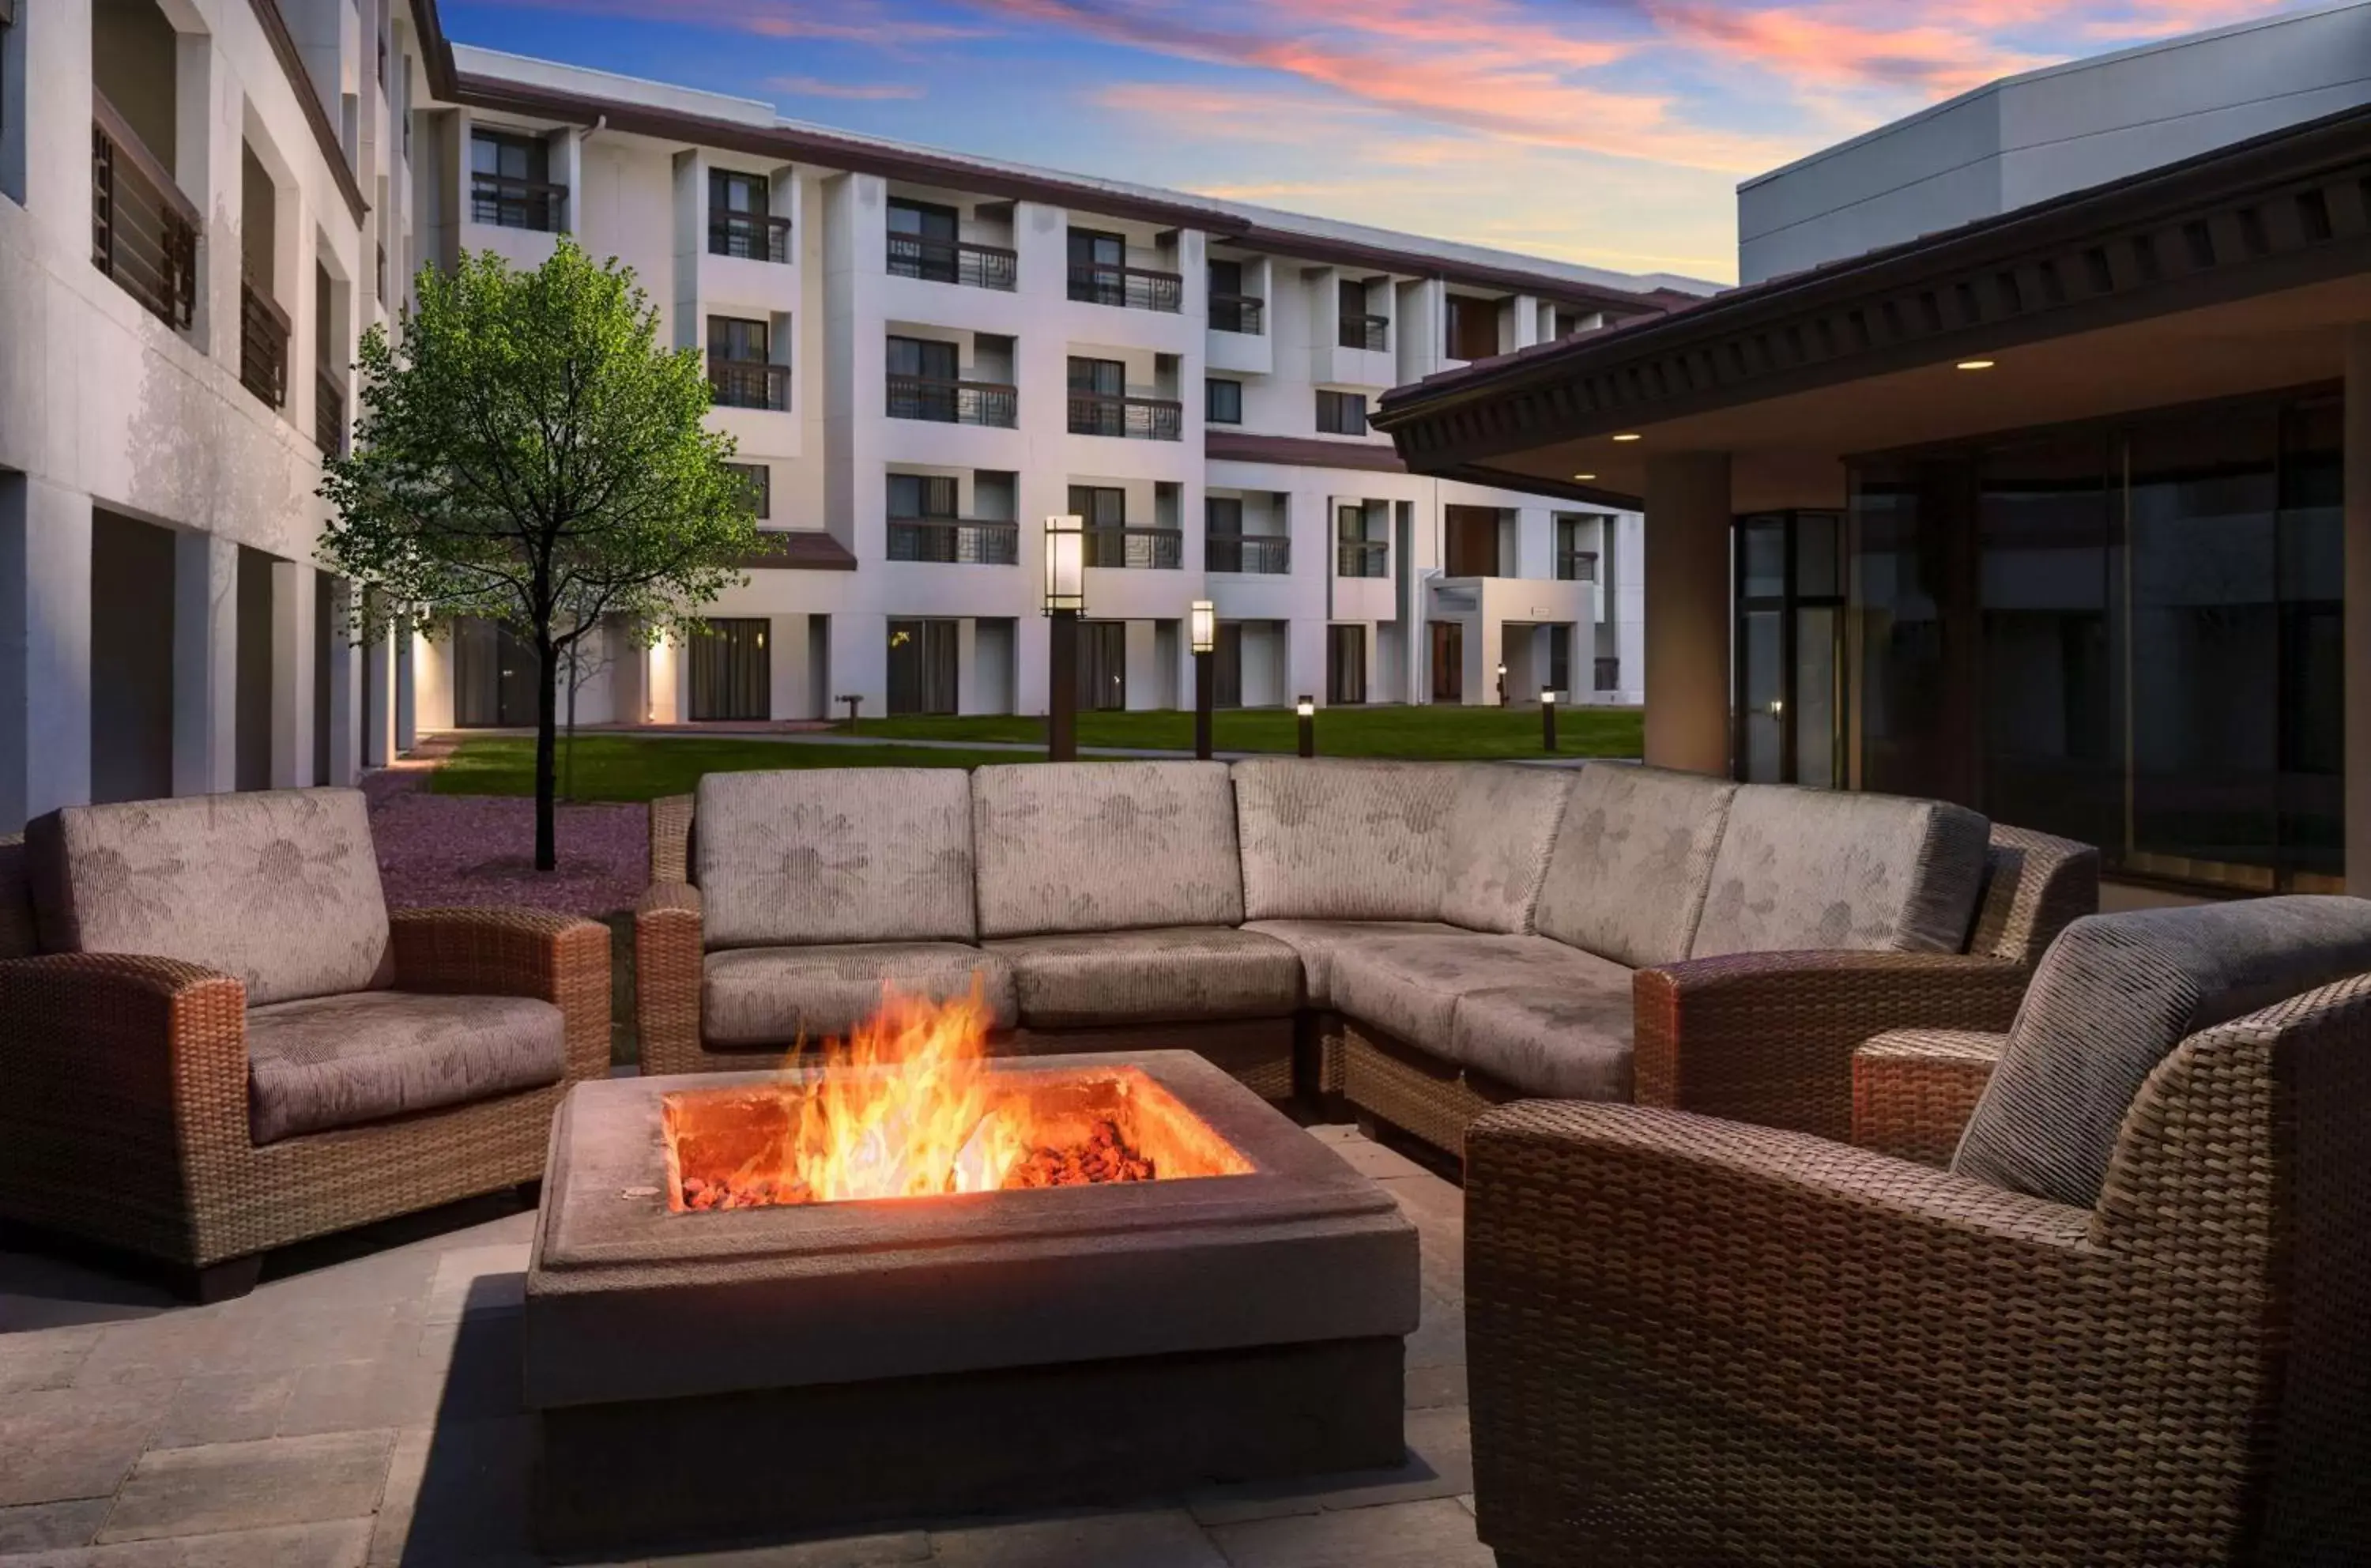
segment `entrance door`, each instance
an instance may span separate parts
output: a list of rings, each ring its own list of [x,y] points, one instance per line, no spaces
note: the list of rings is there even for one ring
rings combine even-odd
[[[888,710],[891,715],[954,714],[957,709],[958,621],[949,619],[900,619],[888,622]]]
[[[1327,663],[1328,705],[1362,705],[1366,698],[1366,633],[1363,625],[1335,625],[1328,628],[1328,658]]]
[[[538,663],[533,648],[507,628],[480,617],[457,617],[452,627],[454,724],[457,728],[526,727],[537,722]]]
[[[1736,543],[1737,596],[1735,767],[1742,779],[1833,788],[1844,782],[1841,728],[1844,618],[1843,518],[1833,513],[1798,512],[1751,515],[1738,520]]]
[[[1445,575],[1453,578],[1499,576],[1501,513],[1498,509],[1465,506],[1444,507],[1445,551]]]
[[[1462,703],[1463,699],[1463,623],[1452,621],[1429,622],[1431,685],[1432,701],[1439,703]]]
[[[1127,706],[1127,623],[1123,621],[1085,621],[1079,626],[1080,643],[1078,703],[1081,709],[1119,710]]]
[[[691,638],[691,719],[696,721],[763,721],[770,718],[770,677],[766,617],[711,618],[704,630]]]
[[[1243,707],[1243,628],[1240,622],[1220,622],[1217,624],[1211,665],[1214,685],[1213,707],[1232,709]]]

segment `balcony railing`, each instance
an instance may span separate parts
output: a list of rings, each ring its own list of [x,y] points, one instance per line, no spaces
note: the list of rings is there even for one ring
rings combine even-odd
[[[281,306],[249,280],[242,280],[240,297],[241,381],[244,386],[269,407],[280,409],[285,401],[290,318]]]
[[[1592,582],[1597,581],[1597,552],[1574,549],[1558,549],[1556,560],[1556,575],[1558,580]]]
[[[1337,337],[1339,347],[1379,352],[1388,350],[1389,317],[1378,315],[1344,314],[1339,319]]]
[[[142,306],[175,329],[186,329],[193,324],[196,292],[196,248],[202,217],[155,156],[144,145],[106,98],[93,93],[93,259],[95,267],[114,280]]]
[[[1017,421],[1017,388],[1011,385],[892,375],[886,378],[886,412],[889,417],[1013,429]]]
[[[790,366],[770,362],[733,360],[711,357],[708,365],[714,406],[781,411],[790,409]]]
[[[1085,565],[1102,569],[1178,570],[1183,564],[1183,531],[1173,528],[1117,526],[1093,526],[1085,529]]]
[[[710,223],[709,253],[713,255],[785,264],[792,260],[792,220],[734,212],[711,212]]]
[[[1010,565],[1017,563],[1019,526],[1015,522],[938,517],[906,518],[893,517],[888,520],[888,559],[895,561]]]
[[[1286,574],[1290,571],[1289,536],[1212,536],[1206,539],[1206,567],[1209,571],[1254,574]]]
[[[1620,659],[1616,656],[1596,656],[1593,662],[1594,690],[1601,692],[1614,692],[1620,690]]]
[[[1264,300],[1255,296],[1214,293],[1209,296],[1209,325],[1211,329],[1250,335],[1262,335],[1264,331]]]
[[[1337,541],[1337,577],[1378,579],[1387,577],[1389,548],[1387,541]]]
[[[1182,436],[1182,405],[1176,400],[1075,392],[1069,394],[1069,433],[1132,439],[1178,441]]]
[[[1121,266],[1072,266],[1069,278],[1069,296],[1071,300],[1115,306],[1175,313],[1181,311],[1184,291],[1181,274]]]
[[[344,386],[333,372],[324,368],[317,372],[316,384],[315,432],[317,444],[325,455],[343,455],[347,448],[348,429]]]
[[[886,269],[891,275],[1007,292],[1015,291],[1017,282],[1017,253],[1010,248],[966,242],[950,242],[893,233],[887,236]]]
[[[561,225],[567,190],[562,185],[480,172],[471,174],[470,220],[478,224],[545,232],[557,232]]]

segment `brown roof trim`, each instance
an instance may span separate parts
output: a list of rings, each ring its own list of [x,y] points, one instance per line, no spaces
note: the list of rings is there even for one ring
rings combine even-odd
[[[1583,503],[1617,511],[1642,511],[1642,502],[1636,497],[1590,486],[1522,474],[1483,464],[1465,464],[1444,468],[1426,476],[1480,486]]]
[[[811,529],[761,531],[766,546],[727,563],[741,570],[855,571],[859,562],[847,547],[827,532]]]
[[[410,0],[415,29],[422,43],[422,65],[433,95],[439,99],[454,101],[457,74],[451,46],[444,31],[436,0]]]
[[[1205,451],[1206,460],[1274,464],[1285,466],[1405,474],[1410,470],[1392,448],[1313,438],[1270,435],[1206,428]],[[1431,476],[1519,492],[1585,502],[1618,510],[1637,510],[1637,499],[1615,492],[1475,465]]]
[[[1721,294],[1687,308],[1447,372],[1386,394],[1373,420],[1417,471],[1435,472],[1513,452],[1740,405],[2300,284],[2371,267],[2371,211],[2363,195],[2371,174],[2371,105],[2329,115],[2134,177],[1884,249]]]
[[[322,103],[275,0],[249,0],[251,11],[265,33],[311,127],[318,148],[330,170],[354,222],[362,224],[371,209],[347,161],[347,155]]]
[[[1625,290],[1483,263],[1463,261],[1418,251],[1314,236],[1253,222],[1215,236],[1232,246],[1276,251],[1290,258],[1441,280],[1471,286],[1503,290],[1610,313],[1635,315],[1667,310],[1671,299],[1692,300],[1695,297],[1662,288],[1649,293]]]

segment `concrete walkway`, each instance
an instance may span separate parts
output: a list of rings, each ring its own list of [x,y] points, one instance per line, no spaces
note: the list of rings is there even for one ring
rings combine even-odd
[[[578,734],[622,735],[657,740],[724,739],[805,745],[877,748],[885,747],[1044,755],[1043,743],[909,738],[830,732],[772,731],[723,731],[648,727],[580,728]],[[1077,752],[1081,758],[1193,760],[1191,749],[1175,749],[1080,745]],[[490,736],[529,738],[532,731],[506,729],[475,729],[466,732],[441,732],[422,734],[422,742],[453,743],[460,739]],[[1590,761],[1636,759],[1602,758],[1576,754],[1568,756],[1500,759],[1531,766],[1575,767]],[[1213,751],[1215,760],[1232,761],[1291,755],[1284,752]]]

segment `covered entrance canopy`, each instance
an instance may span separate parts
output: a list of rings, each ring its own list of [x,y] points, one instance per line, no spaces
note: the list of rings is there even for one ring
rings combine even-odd
[[[1822,509],[1845,513],[1851,569],[1837,743],[1851,783],[1960,797],[2004,820],[2081,832],[2132,873],[2250,887],[2334,885],[2352,841],[2359,886],[2371,868],[2371,704],[2344,705],[2340,685],[2371,652],[2371,417],[2343,415],[2341,390],[2371,364],[2371,110],[2352,110],[2155,171],[1625,325],[1452,372],[1387,396],[1376,418],[1413,469],[1502,484],[1558,479],[1646,511],[1648,759],[1712,772],[1738,768],[1731,527],[1738,517]]]

